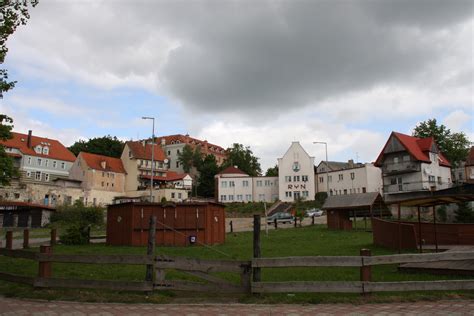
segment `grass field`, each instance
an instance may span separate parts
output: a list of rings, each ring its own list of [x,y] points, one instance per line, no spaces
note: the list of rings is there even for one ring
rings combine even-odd
[[[458,297],[474,298],[474,291],[460,292],[436,292],[424,293],[420,292],[373,294],[367,297],[348,294],[277,294],[253,296],[196,295],[167,292],[163,293],[155,293],[149,296],[138,293],[122,293],[103,291],[77,290],[34,290],[30,287],[6,282],[0,282],[0,295],[52,299],[100,301],[151,302],[159,303],[184,300],[188,302],[226,300],[259,303],[273,303],[362,302],[393,301]],[[267,236],[262,231],[262,257],[334,255],[358,255],[361,248],[368,248],[372,250],[372,255],[384,255],[394,253],[389,250],[373,246],[371,233],[360,231],[355,232],[329,231],[323,224],[303,228],[271,230]],[[252,232],[228,234],[225,245],[206,247],[156,247],[156,254],[213,259],[250,259],[252,255]],[[143,281],[145,273],[145,266],[116,265],[60,264],[56,262],[53,266],[53,276],[65,278],[96,279]],[[324,268],[284,268],[262,270],[262,281],[359,281],[359,268],[346,268],[326,267]],[[59,245],[54,247],[54,253],[71,254],[146,254],[146,247],[114,247],[101,244],[80,246],[67,246]],[[393,281],[461,279],[464,277],[435,276],[427,274],[410,274],[398,272],[396,264],[372,267],[373,281]],[[27,260],[0,257],[0,271],[30,276],[35,276],[38,270],[37,263]],[[219,275],[233,282],[239,282],[237,274],[223,273]],[[178,272],[172,271],[166,275],[172,278],[193,278]]]

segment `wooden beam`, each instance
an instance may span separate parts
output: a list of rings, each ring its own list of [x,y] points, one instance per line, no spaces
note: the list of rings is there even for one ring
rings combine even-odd
[[[380,256],[364,257],[364,263],[367,265],[398,264],[401,263],[417,263],[424,262],[445,261],[474,260],[474,251],[449,251],[451,252],[436,253],[414,254],[404,254],[390,255]]]
[[[369,282],[364,284],[365,290],[369,292],[384,292],[397,291],[401,292],[408,291],[434,291],[457,290],[474,290],[474,280],[444,280],[442,281],[416,281],[394,282]]]
[[[291,257],[269,258],[256,258],[252,260],[252,267],[270,268],[285,267],[329,267],[333,266],[342,267],[362,267],[362,258],[355,256],[313,256],[311,257]]]
[[[37,254],[38,261],[41,262],[46,261],[66,263],[75,263],[98,264],[128,264],[135,265],[152,264],[155,256],[139,255],[76,255],[54,254],[50,255],[46,254]]]
[[[240,273],[243,265],[250,265],[250,261],[226,260],[207,260],[195,258],[169,257],[165,259],[157,255],[155,266],[156,269],[172,269],[184,271],[200,271],[209,273],[210,272],[233,272]]]
[[[172,290],[185,291],[200,292],[233,293],[245,293],[247,292],[245,288],[241,286],[228,284],[218,284],[214,283],[210,284],[178,280],[168,280],[160,284],[155,284],[154,289],[157,290]]]
[[[354,281],[356,282],[252,282],[252,293],[322,293],[363,293],[362,282]]]
[[[34,279],[33,277],[30,277],[13,274],[0,272],[0,280],[17,283],[25,284],[29,285],[33,285]]]
[[[0,255],[15,258],[20,258],[25,259],[36,260],[37,259],[37,255],[38,253],[30,251],[22,250],[17,250],[2,248],[0,248]]]
[[[65,288],[80,288],[101,289],[105,289],[123,291],[153,291],[153,282],[120,281],[100,280],[88,280],[70,279],[48,278],[36,278],[34,281],[34,287],[43,287],[50,288],[54,287]]]

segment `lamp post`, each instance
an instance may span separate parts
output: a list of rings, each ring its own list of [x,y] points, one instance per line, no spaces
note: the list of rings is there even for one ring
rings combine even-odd
[[[329,195],[329,175],[328,156],[327,146],[327,142],[323,142],[315,141],[317,142],[313,142],[313,144],[324,144],[325,146],[326,164],[326,174],[327,192],[328,197]]]
[[[153,187],[154,167],[154,134],[155,118],[153,117],[142,117],[142,119],[147,120],[152,120],[152,137],[151,156],[151,170],[150,189],[150,202],[154,201],[153,200]],[[146,153],[146,143],[145,145],[145,155]]]

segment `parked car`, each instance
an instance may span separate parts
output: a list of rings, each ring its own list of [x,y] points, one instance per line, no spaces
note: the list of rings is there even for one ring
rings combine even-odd
[[[306,216],[309,217],[319,217],[323,215],[323,211],[319,209],[314,208],[312,209],[306,210]]]
[[[270,224],[274,223],[275,219],[276,219],[278,223],[292,223],[295,221],[295,217],[292,215],[288,213],[284,212],[279,212],[267,217],[267,223]]]

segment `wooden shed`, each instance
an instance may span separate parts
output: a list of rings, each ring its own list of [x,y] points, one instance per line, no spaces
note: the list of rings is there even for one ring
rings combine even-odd
[[[326,199],[322,209],[327,211],[327,225],[329,229],[346,230],[351,230],[353,227],[353,222],[351,221],[351,217],[355,219],[358,217],[368,218],[375,217],[390,216],[391,214],[386,206],[382,197],[379,192],[370,192],[368,193],[331,196]]]
[[[110,205],[107,211],[107,245],[143,246],[147,244],[150,218],[153,215],[157,217],[156,230],[156,245],[174,246],[203,245],[221,244],[225,242],[225,214],[224,205],[212,202],[172,203],[159,203],[132,202],[120,204]]]
[[[55,208],[53,207],[25,202],[9,201],[0,201],[0,227],[35,227],[33,228],[41,227],[49,223],[49,219],[52,213],[55,212]]]

